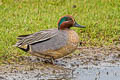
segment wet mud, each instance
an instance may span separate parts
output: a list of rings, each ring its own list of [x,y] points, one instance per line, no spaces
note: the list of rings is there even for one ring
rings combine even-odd
[[[0,80],[120,80],[120,49],[117,47],[106,47],[96,48],[92,48],[80,47],[82,48],[78,48],[75,53],[72,54],[63,58],[55,60],[55,62],[54,64],[46,63],[35,57],[31,56],[25,57],[21,57],[20,60],[21,60],[20,63],[6,65],[0,66]]]

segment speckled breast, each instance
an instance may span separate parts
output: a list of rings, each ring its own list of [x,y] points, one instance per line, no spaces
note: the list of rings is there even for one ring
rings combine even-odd
[[[68,42],[66,46],[64,48],[66,53],[65,54],[67,55],[71,53],[77,49],[79,41],[79,37],[77,33],[73,30],[67,30],[68,36]]]
[[[70,51],[72,51],[78,47],[79,39],[79,37],[77,33],[73,30],[69,30],[67,31],[68,33],[69,38],[68,41],[68,45],[67,46],[71,48]],[[68,49],[69,49],[69,48],[68,47]]]

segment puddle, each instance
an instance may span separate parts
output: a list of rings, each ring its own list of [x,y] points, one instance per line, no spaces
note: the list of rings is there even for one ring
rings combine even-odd
[[[90,68],[92,67],[88,67],[88,69],[84,69],[84,67],[82,68],[78,68],[74,71],[73,75],[74,73],[74,77],[73,80],[120,80],[120,67],[116,66],[118,67],[99,67],[101,68],[94,67]]]

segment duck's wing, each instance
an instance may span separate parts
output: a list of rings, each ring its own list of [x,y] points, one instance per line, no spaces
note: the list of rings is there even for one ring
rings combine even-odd
[[[20,35],[16,38],[19,40],[21,40],[26,37],[30,35],[31,35],[33,34],[29,34],[27,35]]]
[[[38,42],[42,42],[48,40],[53,37],[57,35],[57,29],[51,29],[47,30],[44,30],[39,32],[33,33],[35,34],[24,35],[18,36],[19,41],[17,42],[15,46],[19,47],[20,46],[32,44],[34,44]]]

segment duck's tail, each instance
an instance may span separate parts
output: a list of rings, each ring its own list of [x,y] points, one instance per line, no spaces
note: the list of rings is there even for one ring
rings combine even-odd
[[[26,52],[29,51],[29,45],[21,45],[22,43],[20,39],[15,45],[12,46],[17,47]]]
[[[24,38],[32,34],[27,34],[29,35],[20,35],[16,38],[20,41],[17,41],[15,45],[12,46],[16,47],[20,47]]]

